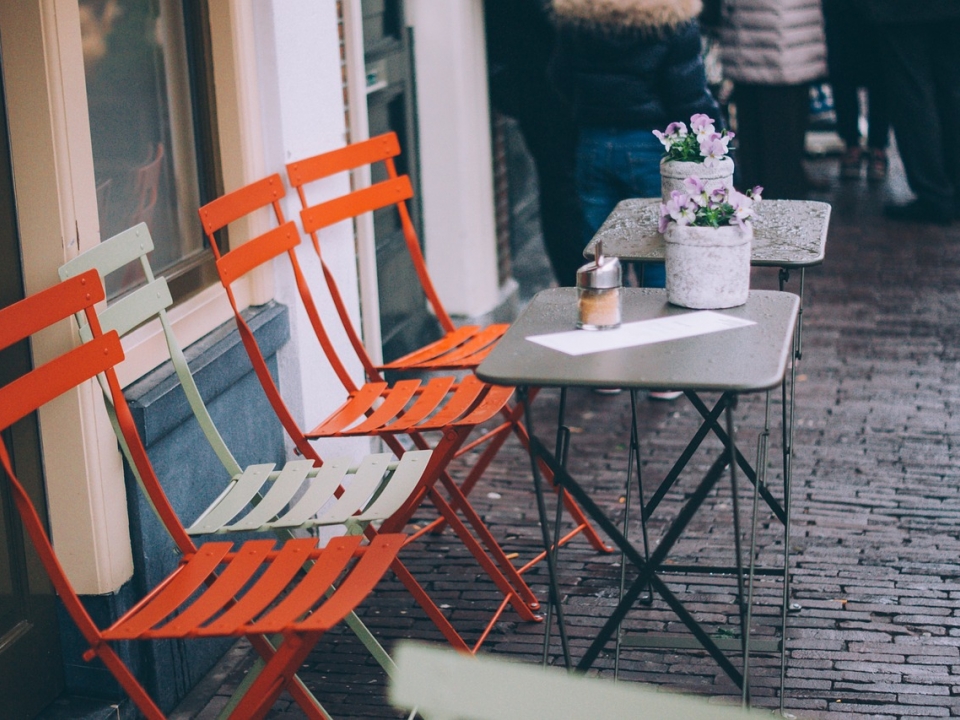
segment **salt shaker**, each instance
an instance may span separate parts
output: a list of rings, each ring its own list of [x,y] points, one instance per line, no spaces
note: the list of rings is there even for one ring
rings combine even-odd
[[[578,305],[578,318],[577,327],[588,330],[604,330],[619,327],[621,320],[621,305],[620,290],[622,282],[621,264],[616,257],[603,257],[602,252],[602,242],[597,242],[595,260],[581,267],[577,273]]]

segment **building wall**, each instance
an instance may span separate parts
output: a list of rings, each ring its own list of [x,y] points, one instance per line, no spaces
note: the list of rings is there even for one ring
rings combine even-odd
[[[230,190],[284,168],[290,160],[341,146],[347,141],[337,5],[333,0],[209,0],[224,188]],[[31,293],[55,284],[59,265],[100,241],[76,0],[28,0],[20,3],[0,3],[0,28],[26,289]],[[436,151],[434,128],[442,130],[452,154],[422,165],[424,207],[458,206],[452,236],[434,222],[424,238],[434,278],[471,280],[440,289],[452,312],[468,316],[488,312],[499,302],[490,163],[490,147],[480,0],[443,4],[441,16],[432,16],[423,1],[411,0],[416,18],[421,144]],[[96,618],[105,623],[117,617],[176,560],[127,477],[96,387],[92,386],[66,397],[40,415],[53,541],[64,552],[68,572]],[[198,363],[198,383],[241,462],[283,461],[290,448],[247,370],[222,290],[212,286],[172,311],[178,337]],[[182,396],[164,364],[159,331],[148,325],[124,346],[129,357],[122,374],[147,436],[148,450],[185,521],[224,480],[182,410]],[[248,279],[238,292],[272,348],[270,362],[285,396],[305,425],[323,418],[345,395],[324,361],[294,297],[288,271],[280,264]],[[165,708],[178,701],[224,649],[213,643],[196,652],[172,644],[120,649]],[[348,223],[327,232],[323,249],[358,320],[360,316],[360,279],[353,228]],[[116,693],[104,670],[80,661],[77,635],[63,632],[69,685],[75,693]],[[64,324],[33,345],[38,364],[79,341],[74,330]],[[357,457],[371,449],[370,440],[354,440],[321,445],[321,454]],[[318,264],[307,247],[299,254],[314,288],[322,283]],[[316,199],[346,189],[350,181],[339,177],[314,189]],[[236,244],[270,221],[262,216],[230,233]],[[461,42],[451,44],[442,32],[444,17],[453,22]],[[455,72],[434,78],[431,63],[448,64]],[[343,0],[353,17],[360,18],[360,0]],[[299,218],[294,197],[284,205],[288,218]],[[331,312],[327,294],[318,291],[322,311]],[[361,366],[353,359],[349,364],[359,380]],[[334,336],[339,347],[348,350],[343,334]],[[457,89],[455,105],[448,102],[448,89]],[[444,194],[455,183],[457,195]],[[189,478],[181,471],[186,457]]]

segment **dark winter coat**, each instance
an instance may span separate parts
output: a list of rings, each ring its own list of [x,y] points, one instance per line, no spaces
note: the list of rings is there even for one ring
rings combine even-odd
[[[701,36],[697,18],[702,8],[700,0],[553,0],[552,8],[557,30],[557,48],[552,65],[552,74],[558,89],[571,104],[578,124],[584,127],[624,128],[650,130],[663,128],[672,121],[688,122],[692,114],[705,113],[722,126],[719,109],[707,86],[701,54]]]
[[[960,20],[960,0],[924,0],[920,3],[915,0],[856,0],[856,4],[876,22],[883,24],[908,23],[929,23],[944,20]]]

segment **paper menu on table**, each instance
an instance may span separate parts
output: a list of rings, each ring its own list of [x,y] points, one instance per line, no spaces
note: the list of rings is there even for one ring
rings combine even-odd
[[[663,342],[737,328],[755,324],[755,322],[711,311],[697,311],[678,315],[624,324],[613,330],[598,331],[576,330],[527,337],[526,339],[554,350],[574,356]]]

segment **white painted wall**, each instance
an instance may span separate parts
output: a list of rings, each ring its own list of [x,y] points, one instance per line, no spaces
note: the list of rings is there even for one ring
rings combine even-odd
[[[442,301],[450,313],[467,317],[482,315],[494,309],[502,299],[497,277],[496,238],[489,109],[482,0],[406,0],[407,21],[414,29],[424,234],[427,264]]]
[[[253,3],[264,154],[265,175],[278,171],[285,179],[285,163],[345,145],[346,135],[336,3],[311,0],[274,0]],[[291,342],[279,352],[281,393],[304,427],[310,428],[326,417],[346,398],[341,384],[325,360],[298,297],[288,262],[276,263],[275,299],[291,308]],[[320,233],[324,257],[334,272],[358,328],[360,313],[356,252],[352,223],[346,222]],[[328,295],[319,264],[306,233],[298,255],[323,318],[329,318],[326,326],[356,382],[362,380],[362,367],[354,355]],[[371,449],[368,439],[327,440],[317,446],[324,457],[344,455],[357,458]],[[348,176],[344,175],[317,182],[308,189],[311,202],[341,194],[350,189]],[[289,187],[284,213],[299,224],[300,201]]]

